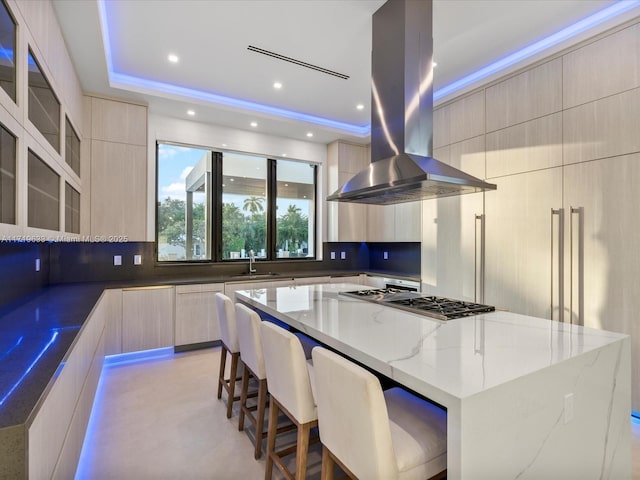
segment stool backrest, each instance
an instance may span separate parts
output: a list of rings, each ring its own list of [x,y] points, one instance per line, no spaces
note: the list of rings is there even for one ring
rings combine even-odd
[[[290,332],[271,322],[263,321],[261,325],[262,340],[265,364],[270,393],[282,406],[292,414],[299,423],[303,424],[317,419],[317,411],[312,393],[306,358],[299,338]]]
[[[350,361],[322,347],[317,347],[312,350],[316,387],[316,397],[318,412],[318,422],[321,442],[359,479],[396,479],[398,472],[394,453],[388,414],[384,397],[379,381],[374,375]]]
[[[266,375],[260,329],[261,320],[258,314],[253,310],[241,304],[235,304],[235,312],[241,358],[244,364],[261,380],[266,379]]]
[[[237,353],[240,349],[238,339],[234,305],[229,297],[221,293],[216,293],[215,298],[217,314],[219,322],[221,335],[221,339],[224,344],[231,353]]]

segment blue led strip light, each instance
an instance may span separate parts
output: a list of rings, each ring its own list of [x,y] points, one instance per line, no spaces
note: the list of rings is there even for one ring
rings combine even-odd
[[[112,86],[128,86],[152,90],[248,110],[324,126],[363,137],[370,134],[370,125],[356,125],[239,99],[137,77],[116,72],[113,67],[109,28],[105,0],[98,0],[99,13],[109,79]],[[433,92],[434,100],[441,99],[474,83],[528,58],[632,9],[640,6],[640,0],[619,0],[611,5],[559,31],[482,68]]]
[[[0,400],[0,405],[1,407],[11,394],[17,389],[20,384],[26,377],[44,354],[55,341],[59,334],[59,331],[54,331],[51,338],[48,342],[39,353],[33,361],[27,368],[16,382],[7,392]]]
[[[24,336],[20,336],[16,343],[1,355],[0,356],[0,361],[10,354],[14,349],[18,347],[24,338]]]
[[[585,31],[640,5],[640,0],[621,0],[557,32],[511,54],[476,71],[452,83],[434,91],[434,100],[445,97],[471,84],[489,76],[571,38],[576,35]]]

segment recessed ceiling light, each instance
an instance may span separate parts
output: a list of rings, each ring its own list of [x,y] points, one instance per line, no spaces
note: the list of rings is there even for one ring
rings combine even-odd
[[[227,186],[223,183],[222,186],[223,187]]]
[[[434,68],[437,67],[438,63],[437,65],[437,62],[433,61],[432,64],[432,65]]]
[[[173,54],[169,54],[168,56],[168,60],[172,63],[178,63],[179,59],[179,58],[177,55]]]
[[[285,153],[283,153],[282,156],[285,157],[288,155]]]
[[[311,132],[309,132],[305,135],[308,137],[313,137],[313,133]]]
[[[187,114],[191,116],[194,116],[195,115],[195,111],[193,110],[187,110]]]
[[[222,144],[223,147],[227,147],[227,144],[225,143]]]
[[[359,104],[355,107],[359,110],[363,110],[364,109],[364,105],[363,104]]]
[[[284,186],[287,187],[290,185],[287,183],[285,183]]]
[[[232,178],[229,180],[232,182],[235,180]]]
[[[274,88],[277,89],[281,89],[283,85],[282,84],[281,82],[275,82],[273,85]]]
[[[251,127],[257,127],[258,125],[258,123],[256,122],[251,122]]]

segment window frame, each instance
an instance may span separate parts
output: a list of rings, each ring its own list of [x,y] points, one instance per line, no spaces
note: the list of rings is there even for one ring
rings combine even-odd
[[[47,136],[32,119],[30,113],[31,102],[29,99],[29,95],[32,87],[29,79],[30,73],[27,65],[27,83],[26,81],[27,90],[27,120],[31,123],[58,155],[61,153],[62,123],[61,114],[62,116],[62,104],[58,96],[52,86],[47,76],[43,70],[41,65],[30,46],[27,49],[27,63],[28,65],[28,57],[31,56],[54,99],[58,106],[57,133],[57,140],[55,145],[49,141]]]
[[[299,257],[278,257],[276,248],[277,222],[276,202],[277,194],[277,164],[278,158],[258,153],[216,149],[209,147],[198,146],[169,141],[156,140],[155,155],[156,153],[155,190],[155,262],[159,265],[229,264],[246,263],[247,258],[233,259],[223,259],[222,229],[223,161],[224,153],[236,153],[244,155],[252,155],[264,157],[267,161],[266,210],[267,223],[266,228],[266,258],[260,260],[267,262],[293,261],[295,262],[316,261],[318,257],[318,237],[317,223],[318,201],[318,168],[320,164],[315,162],[299,161],[313,167],[314,191],[313,212],[314,222],[313,227],[314,249],[313,256]],[[169,145],[187,147],[211,151],[212,157],[212,195],[207,200],[207,207],[211,213],[212,219],[210,235],[211,241],[211,259],[197,260],[159,260],[158,197],[159,187],[159,151],[160,145]],[[279,159],[294,162],[299,160],[288,158]]]
[[[18,48],[18,23],[13,13],[7,4],[5,0],[0,0],[0,2],[6,11],[10,20],[11,20],[14,26],[13,33],[13,69],[13,92],[11,93],[7,92],[5,88],[1,88],[13,102],[15,104],[17,104],[18,90],[17,58],[18,58],[17,52]]]

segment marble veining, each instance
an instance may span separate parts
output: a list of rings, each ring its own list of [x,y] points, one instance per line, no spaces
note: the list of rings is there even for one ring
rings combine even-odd
[[[447,408],[447,478],[469,480],[538,480],[542,478],[630,480],[631,476],[631,393],[630,340],[626,335],[499,311],[445,322],[338,294],[365,287],[347,284],[328,284],[236,291],[236,299],[292,326]]]

